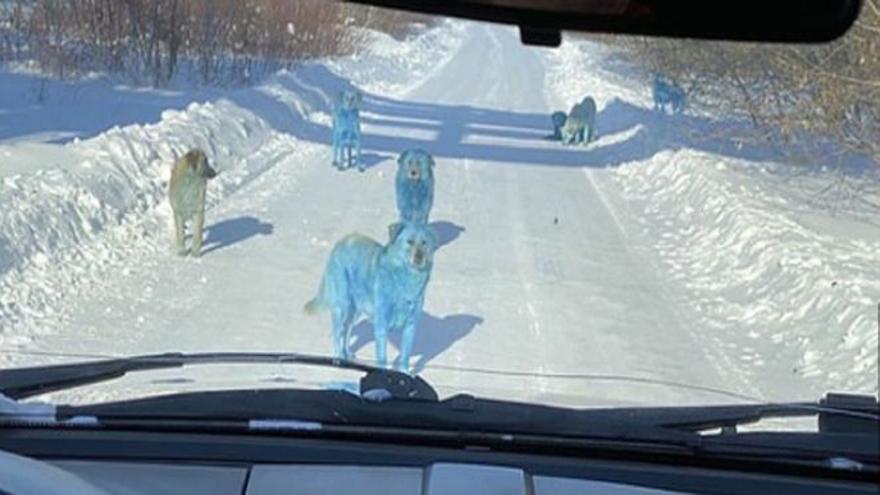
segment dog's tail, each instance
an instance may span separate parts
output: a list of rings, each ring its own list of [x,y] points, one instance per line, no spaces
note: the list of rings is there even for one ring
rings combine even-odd
[[[316,296],[304,305],[304,310],[307,315],[314,315],[323,310],[327,307],[326,300],[326,281],[322,279],[320,287]]]
[[[314,315],[321,311],[325,307],[319,299],[319,297],[315,297],[309,301],[304,305],[304,310],[307,315]]]

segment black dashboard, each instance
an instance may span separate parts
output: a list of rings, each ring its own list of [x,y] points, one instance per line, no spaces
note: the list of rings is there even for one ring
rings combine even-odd
[[[836,476],[830,471],[757,472],[744,466],[706,467],[620,458],[539,454],[493,450],[483,447],[444,447],[267,435],[242,435],[190,432],[104,431],[71,428],[65,429],[22,428],[0,430],[0,451],[8,456],[21,456],[46,463],[109,494],[139,495],[144,494],[245,494],[254,495],[336,493],[386,494],[521,494],[525,495],[572,494],[654,495],[680,493],[747,494],[877,494],[877,485],[845,471]],[[4,457],[0,456],[0,473],[4,473]],[[0,479],[0,494],[5,489]]]

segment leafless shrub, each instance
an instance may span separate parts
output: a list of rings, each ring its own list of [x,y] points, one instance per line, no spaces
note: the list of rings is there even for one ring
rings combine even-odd
[[[0,3],[0,57],[4,60],[28,60],[54,77],[76,77],[91,70],[113,73],[142,84],[164,86],[184,68],[201,84],[246,84],[277,68],[308,58],[349,53],[357,49],[361,41],[359,31],[349,28],[353,25],[385,30],[396,36],[404,36],[421,17],[321,0],[8,0]]]
[[[835,144],[839,152],[863,154],[871,157],[875,165],[880,163],[880,0],[866,0],[860,17],[851,31],[833,43],[818,45],[783,45],[601,36],[596,39],[621,50],[639,65],[672,77],[689,91],[689,101],[698,107],[720,113],[746,117],[753,125],[753,139],[786,145],[780,148],[803,151],[821,140]]]
[[[365,28],[387,33],[396,39],[401,40],[412,34],[418,27],[431,25],[437,18],[428,15],[380,8],[365,8],[357,5],[347,4],[343,13],[348,25],[357,25]]]

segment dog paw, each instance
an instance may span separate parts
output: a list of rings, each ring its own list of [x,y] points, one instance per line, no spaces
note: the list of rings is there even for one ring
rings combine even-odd
[[[408,365],[402,365],[398,364],[394,366],[395,370],[403,374],[405,374],[409,376],[414,376],[414,374],[410,369]]]

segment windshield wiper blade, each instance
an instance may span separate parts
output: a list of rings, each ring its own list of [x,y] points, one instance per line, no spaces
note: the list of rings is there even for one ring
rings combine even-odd
[[[170,353],[146,355],[75,363],[0,370],[0,394],[15,400],[22,399],[56,391],[113,380],[132,372],[176,368],[194,365],[221,364],[299,364],[359,371],[364,373],[360,385],[361,394],[368,394],[373,391],[383,391],[388,397],[437,401],[438,396],[435,390],[421,378],[359,362],[330,357],[293,353],[216,352],[212,353]]]
[[[390,400],[374,402],[341,390],[321,390],[269,388],[263,389],[197,391],[94,404],[58,406],[59,418],[93,417],[102,424],[125,427],[133,422],[161,428],[165,423],[177,427],[188,424],[205,426],[207,422],[219,427],[233,423],[248,429],[256,419],[280,430],[289,425],[300,434],[302,425],[312,425],[305,434],[333,434],[343,432],[370,437],[378,435],[452,435],[460,440],[476,438],[483,435],[508,445],[558,446],[605,441],[618,445],[649,445],[659,449],[692,450],[700,445],[700,435],[606,416],[595,417],[585,410],[490,399],[482,399],[463,394],[436,401]]]
[[[828,393],[825,398],[815,402],[766,403],[739,405],[644,408],[613,409],[609,411],[627,418],[656,426],[689,431],[704,431],[714,429],[721,429],[727,433],[736,433],[736,427],[768,419],[819,416],[819,432],[842,433],[877,433],[880,422],[880,405],[875,397],[858,395]]]

